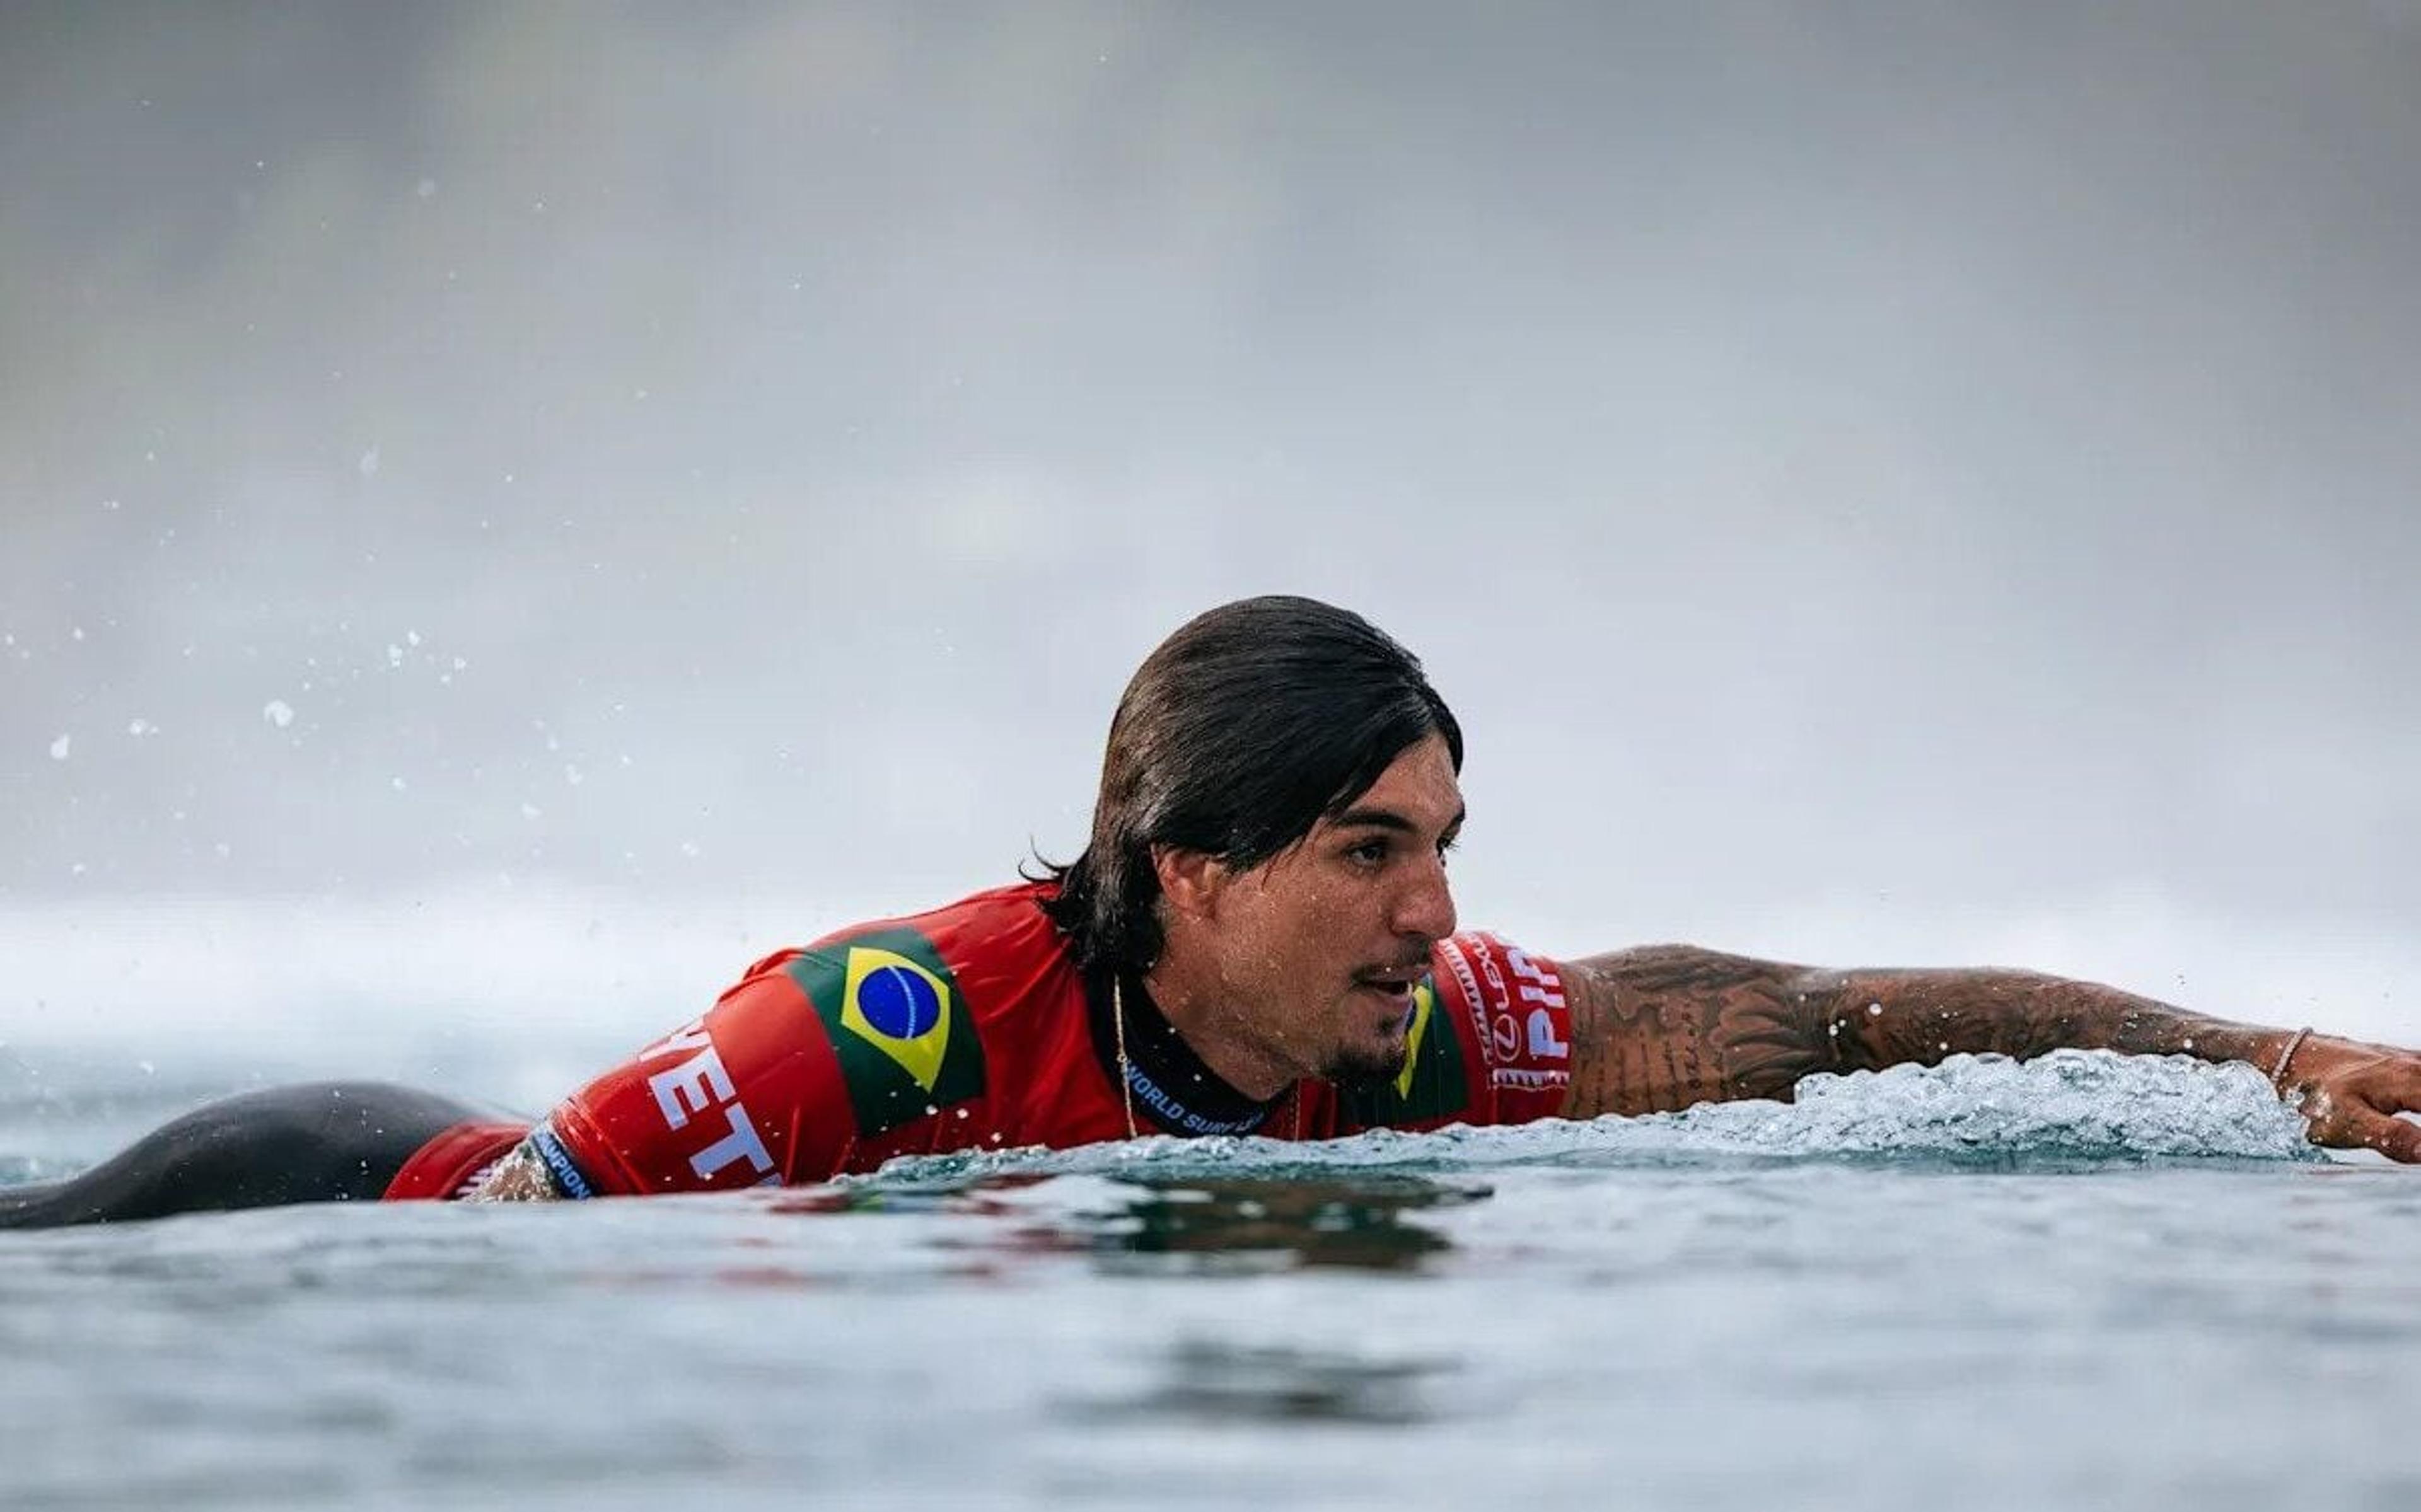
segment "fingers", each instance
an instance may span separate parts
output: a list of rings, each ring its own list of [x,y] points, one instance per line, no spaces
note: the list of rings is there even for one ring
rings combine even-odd
[[[2304,1110],[2309,1122],[2309,1135],[2313,1143],[2332,1147],[2373,1149],[2400,1163],[2421,1163],[2421,1125],[2349,1100],[2318,1096],[2307,1099]]]
[[[2421,1163],[2421,1125],[2398,1117],[2366,1112],[2354,1119],[2362,1146],[2375,1149],[2401,1163]]]

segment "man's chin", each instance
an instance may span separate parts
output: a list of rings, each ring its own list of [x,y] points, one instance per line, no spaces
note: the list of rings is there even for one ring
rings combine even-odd
[[[1338,1052],[1322,1070],[1323,1079],[1345,1088],[1358,1091],[1375,1089],[1391,1083],[1402,1073],[1409,1049],[1405,1043],[1398,1041],[1387,1048],[1351,1049]]]

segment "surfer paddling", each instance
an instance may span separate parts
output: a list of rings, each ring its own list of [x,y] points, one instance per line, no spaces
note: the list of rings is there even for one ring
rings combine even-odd
[[[249,1094],[191,1113],[75,1179],[0,1191],[0,1225],[61,1224],[309,1200],[451,1197],[539,1200],[817,1182],[904,1155],[1210,1134],[1316,1140],[1359,1131],[1648,1113],[1732,1099],[1788,1099],[1801,1077],[1984,1053],[2026,1057],[2070,1047],[2253,1064],[2303,1113],[2314,1142],[2420,1162],[2421,1054],[2318,1034],[2225,1022],[2101,986],[2008,970],[1831,971],[1668,944],[1558,960],[1459,927],[1446,860],[1464,824],[1461,728],[1412,654],[1356,615],[1305,599],[1273,597],[1233,602],[1194,618],[1150,653],[1127,688],[1112,724],[1088,844],[1072,861],[918,915],[859,925],[758,962],[711,1007],[571,1095],[534,1125],[380,1083],[316,1084]]]

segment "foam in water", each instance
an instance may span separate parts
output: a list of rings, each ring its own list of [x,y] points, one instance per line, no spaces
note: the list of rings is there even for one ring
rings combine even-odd
[[[2261,1072],[2248,1066],[2063,1049],[2023,1063],[2000,1055],[1955,1055],[1940,1064],[1804,1078],[1791,1104],[1764,1100],[1705,1104],[1680,1113],[1486,1128],[1457,1126],[1426,1134],[1380,1130],[1336,1141],[1300,1143],[1256,1138],[1155,1138],[1061,1151],[1012,1150],[908,1158],[891,1162],[872,1178],[887,1186],[957,1182],[997,1175],[1101,1175],[1143,1177],[1410,1169],[1430,1171],[1522,1164],[1666,1163],[1734,1158],[1882,1158],[1919,1163],[2000,1164],[2125,1163],[2170,1158],[2324,1161],[2327,1158],[2307,1143],[2302,1118],[2281,1102]]]

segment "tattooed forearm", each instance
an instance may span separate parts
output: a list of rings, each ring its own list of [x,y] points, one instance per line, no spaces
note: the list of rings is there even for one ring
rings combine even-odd
[[[1810,1071],[1841,1068],[1820,1005],[1796,985],[1804,969],[1683,946],[1647,947],[1572,962],[1566,966],[1566,985],[1573,999],[1575,1060],[1570,1112],[1579,1116],[1678,1110],[1702,1101],[1746,1098],[1788,1098],[1791,1084]]]
[[[2189,1053],[2210,1061],[2259,1060],[2286,1037],[2279,1032],[2206,1017],[2112,988],[2025,972],[1987,969],[1969,971],[1875,971],[1810,974],[1816,995],[1827,1003],[1828,1021],[1852,1067],[1875,1068],[1913,1060],[1929,1064],[1957,1052],[1995,1052],[2024,1058],[2059,1048],[2105,1049],[2132,1054]]]
[[[1565,970],[1574,1002],[1575,1068],[1570,1113],[1576,1116],[1675,1110],[1702,1101],[1747,1098],[1788,1099],[1798,1079],[1811,1072],[1875,1068],[1905,1062],[1935,1063],[1953,1053],[1998,1052],[2023,1058],[2061,1047],[2108,1049],[2128,1053],[2190,1053],[2208,1060],[2266,1061],[2285,1044],[2284,1033],[2203,1017],[2114,989],[2030,973],[1997,969],[1824,971],[1666,944],[1571,961]]]

